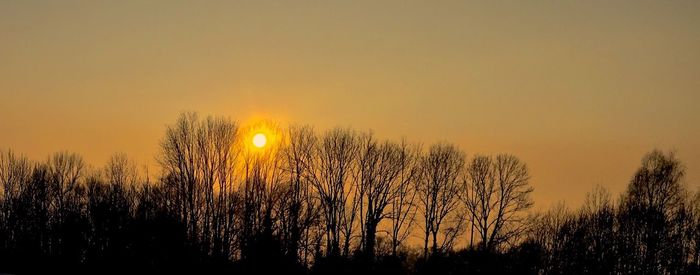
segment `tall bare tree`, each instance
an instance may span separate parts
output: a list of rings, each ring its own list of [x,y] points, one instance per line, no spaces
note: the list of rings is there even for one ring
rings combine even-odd
[[[15,208],[21,207],[20,197],[29,187],[29,181],[32,174],[32,165],[28,158],[14,154],[11,150],[5,151],[0,151],[0,193],[0,222],[0,244],[14,240],[16,234],[21,233],[13,231],[13,226],[17,221]]]
[[[352,193],[354,189],[350,177],[352,172],[355,156],[358,149],[356,133],[350,130],[336,128],[326,132],[316,146],[316,155],[311,166],[313,169],[309,175],[310,182],[319,198],[325,226],[326,256],[339,256],[341,252],[341,238],[345,238],[344,243],[348,243],[350,236],[346,232],[352,230],[352,224],[348,224],[353,214]]]
[[[388,213],[388,218],[390,221],[389,232],[391,243],[392,256],[397,256],[399,247],[410,234],[415,218],[417,208],[415,198],[418,193],[414,187],[416,183],[420,181],[421,171],[420,161],[421,157],[421,150],[419,145],[411,145],[402,139],[399,149],[399,156],[400,174],[395,185],[395,196],[390,203]]]
[[[658,150],[654,150],[643,157],[642,161],[642,165],[634,175],[628,187],[625,199],[630,203],[633,202],[642,206],[653,208],[660,210],[666,215],[670,214],[682,203],[684,187],[681,181],[685,175],[685,168],[672,151],[666,154]]]
[[[190,240],[194,240],[208,253],[228,253],[228,245],[222,240],[231,240],[226,234],[231,234],[232,219],[230,205],[232,201],[233,184],[235,179],[234,170],[239,152],[239,148],[235,145],[238,140],[238,125],[225,118],[208,117],[202,121],[196,113],[183,113],[175,124],[167,127],[165,136],[161,143],[161,153],[158,159],[164,174],[164,181],[174,189],[175,202],[172,204],[181,220],[185,223]],[[212,252],[212,246],[217,250]]]
[[[80,199],[77,195],[77,192],[81,187],[79,182],[84,175],[85,164],[81,156],[73,153],[63,152],[51,155],[47,162],[49,170],[50,182],[52,193],[52,209],[56,214],[60,224],[65,220],[65,213],[73,208],[77,207]]]
[[[286,140],[282,135],[284,134],[276,123],[266,121],[253,126],[248,132],[253,136],[259,127],[265,128],[272,132],[276,133],[274,143],[271,139],[263,148],[257,148],[247,144],[243,146],[243,183],[242,188],[244,205],[241,242],[242,256],[256,261],[266,257],[271,257],[270,253],[281,253],[281,248],[277,243],[279,236],[277,228],[279,215],[283,214],[277,206],[284,197],[285,188],[284,181],[284,154],[283,150]],[[274,138],[270,134],[269,139]]]
[[[357,161],[357,181],[359,190],[358,194],[360,199],[360,212],[362,223],[363,249],[368,258],[373,259],[375,254],[375,247],[377,228],[380,223],[387,215],[385,210],[389,204],[395,200],[400,193],[400,182],[402,173],[403,163],[401,147],[397,144],[386,141],[381,143],[375,140],[371,132],[362,136],[359,140],[359,147]]]
[[[678,259],[687,257],[683,239],[676,231],[676,225],[684,224],[688,218],[685,210],[687,197],[682,180],[685,174],[685,168],[673,152],[665,153],[657,149],[643,156],[641,166],[636,172],[629,184],[626,192],[622,198],[619,215],[620,223],[620,247],[625,250],[620,263],[623,272],[643,274],[673,274],[681,272],[679,264],[668,264]]]
[[[452,144],[441,144],[432,145],[421,161],[422,175],[416,185],[420,210],[423,216],[424,249],[424,257],[428,256],[429,243],[432,239],[431,249],[432,253],[442,252],[453,243],[456,233],[460,231],[458,227],[459,219],[454,216],[458,207],[458,192],[461,187],[458,178],[465,164],[465,154]],[[437,241],[440,233],[443,237],[441,242]],[[454,222],[445,226],[445,222]]]
[[[285,243],[287,254],[291,256],[293,260],[301,260],[303,264],[307,264],[312,253],[309,232],[318,220],[318,204],[314,199],[309,180],[310,166],[313,161],[317,138],[312,128],[308,126],[290,126],[287,131],[288,143],[284,149],[284,156],[286,160],[284,169],[289,180],[288,187],[284,199],[280,204],[282,214],[280,217],[283,229],[286,233]]]
[[[514,156],[501,154],[493,158],[486,156],[476,156],[471,162],[466,170],[464,179],[463,200],[471,218],[472,227],[479,235],[480,247],[484,250],[492,250],[497,249],[499,245],[506,243],[521,235],[525,229],[525,222],[524,211],[530,208],[533,203],[530,197],[533,189],[529,184],[530,176],[526,165]]]

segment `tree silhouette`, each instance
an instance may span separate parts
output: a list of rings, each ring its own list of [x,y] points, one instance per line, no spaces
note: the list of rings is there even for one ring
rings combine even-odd
[[[692,274],[700,273],[700,192],[690,193],[684,184],[685,168],[673,152],[651,151],[643,157],[640,166],[617,201],[601,185],[591,190],[580,209],[571,209],[563,202],[541,213],[532,210],[529,168],[517,157],[506,154],[491,156],[477,155],[468,160],[463,152],[450,143],[432,144],[425,153],[417,144],[376,139],[372,133],[335,128],[318,135],[310,126],[283,127],[266,121],[262,126],[274,134],[274,141],[262,148],[252,148],[247,137],[258,128],[240,129],[235,121],[218,117],[201,118],[195,113],[184,113],[166,129],[160,148],[158,177],[153,179],[124,154],[115,154],[101,167],[88,166],[77,153],[57,152],[42,161],[34,161],[10,151],[0,151],[0,272],[23,274],[42,273],[195,273],[392,274]]]
[[[351,193],[354,188],[351,184],[350,176],[354,165],[353,160],[357,150],[357,138],[355,133],[349,130],[335,129],[325,133],[317,144],[309,179],[319,198],[325,225],[324,229],[326,241],[326,256],[337,257],[341,255],[341,240],[344,227],[346,232],[345,237],[345,251],[351,237],[347,232],[352,230],[352,223],[348,223],[348,215],[354,220],[354,206],[352,202]]]
[[[419,192],[418,198],[420,210],[423,216],[423,230],[424,236],[423,257],[429,257],[429,243],[432,239],[431,251],[433,255],[450,248],[460,229],[460,225],[454,220],[462,220],[454,215],[458,205],[458,192],[460,188],[458,177],[465,163],[465,155],[452,144],[437,144],[430,147],[429,152],[421,159],[422,171],[421,180],[417,182],[415,189]],[[439,246],[438,233],[443,235],[442,241]],[[451,222],[445,231],[444,226],[446,222]]]
[[[419,193],[413,188],[420,179],[421,174],[420,160],[421,154],[419,146],[414,145],[410,145],[403,139],[399,146],[399,164],[401,167],[399,177],[395,186],[396,195],[391,202],[389,210],[388,218],[391,222],[390,228],[391,250],[394,257],[398,256],[398,249],[408,237],[411,232],[411,229],[415,221],[416,211],[416,195]]]
[[[362,231],[363,239],[363,248],[368,259],[374,259],[378,225],[386,216],[385,210],[389,204],[398,198],[403,193],[400,176],[405,172],[401,171],[407,167],[404,164],[405,156],[402,156],[402,148],[398,145],[387,141],[380,143],[376,142],[371,133],[361,137],[358,159],[358,174],[359,182],[358,187],[361,200],[360,210],[360,214],[363,219]]]
[[[484,250],[493,250],[503,243],[509,243],[521,235],[525,230],[527,225],[522,212],[530,208],[533,203],[529,196],[533,189],[529,184],[529,173],[525,164],[515,157],[510,155],[499,155],[494,159],[484,156],[476,156],[468,166],[463,182],[465,186],[463,198],[472,226],[472,230],[469,243],[473,245],[473,238],[475,230],[479,235],[480,247]]]

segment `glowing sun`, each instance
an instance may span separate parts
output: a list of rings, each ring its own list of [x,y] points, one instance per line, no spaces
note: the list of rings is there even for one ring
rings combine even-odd
[[[262,148],[266,145],[267,141],[267,137],[262,133],[258,133],[254,135],[252,141],[253,145],[258,148]]]

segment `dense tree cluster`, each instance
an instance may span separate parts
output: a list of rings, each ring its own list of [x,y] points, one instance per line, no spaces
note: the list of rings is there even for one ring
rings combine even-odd
[[[697,273],[700,262],[700,196],[690,196],[682,183],[685,170],[675,155],[654,151],[646,156],[622,197],[615,202],[602,187],[589,193],[584,207],[574,213],[562,205],[542,214],[533,214],[528,167],[516,157],[508,154],[469,157],[453,144],[440,143],[424,148],[417,144],[377,139],[372,133],[336,128],[319,134],[308,126],[281,127],[273,123],[263,123],[244,129],[228,119],[185,113],[173,124],[168,126],[160,147],[158,175],[153,178],[122,154],[115,154],[102,169],[87,166],[79,155],[66,152],[55,153],[43,162],[35,162],[7,150],[0,153],[0,272],[20,273],[63,272],[217,272],[261,273],[279,271],[295,274],[352,274],[361,273],[406,274],[508,273],[517,274],[669,274]],[[261,131],[268,135],[269,143],[263,149],[249,145],[252,135]]]
[[[563,204],[537,217],[531,226],[530,235],[521,246],[539,249],[540,256],[539,267],[544,273],[555,274],[698,274],[700,265],[700,193],[691,196],[682,182],[686,170],[673,153],[665,153],[655,150],[644,156],[641,165],[632,178],[625,192],[616,203],[602,187],[598,187],[588,194],[585,203],[581,209],[576,212],[569,211]]]

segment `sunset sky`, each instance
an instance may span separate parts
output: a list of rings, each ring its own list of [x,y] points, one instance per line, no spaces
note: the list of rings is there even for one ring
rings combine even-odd
[[[576,208],[595,184],[602,184],[616,196],[625,187],[645,152],[655,149],[675,150],[688,169],[686,183],[695,192],[700,182],[700,1],[345,1],[272,1],[203,1],[1,1],[0,6],[0,149],[12,149],[38,161],[61,149],[81,153],[90,164],[101,166],[114,152],[124,152],[142,164],[153,166],[165,125],[173,123],[181,111],[227,116],[244,124],[259,119],[310,124],[320,131],[336,126],[373,131],[381,137],[426,143],[453,141],[469,155],[506,152],[518,156],[530,166],[536,206],[547,207],[561,199]]]

